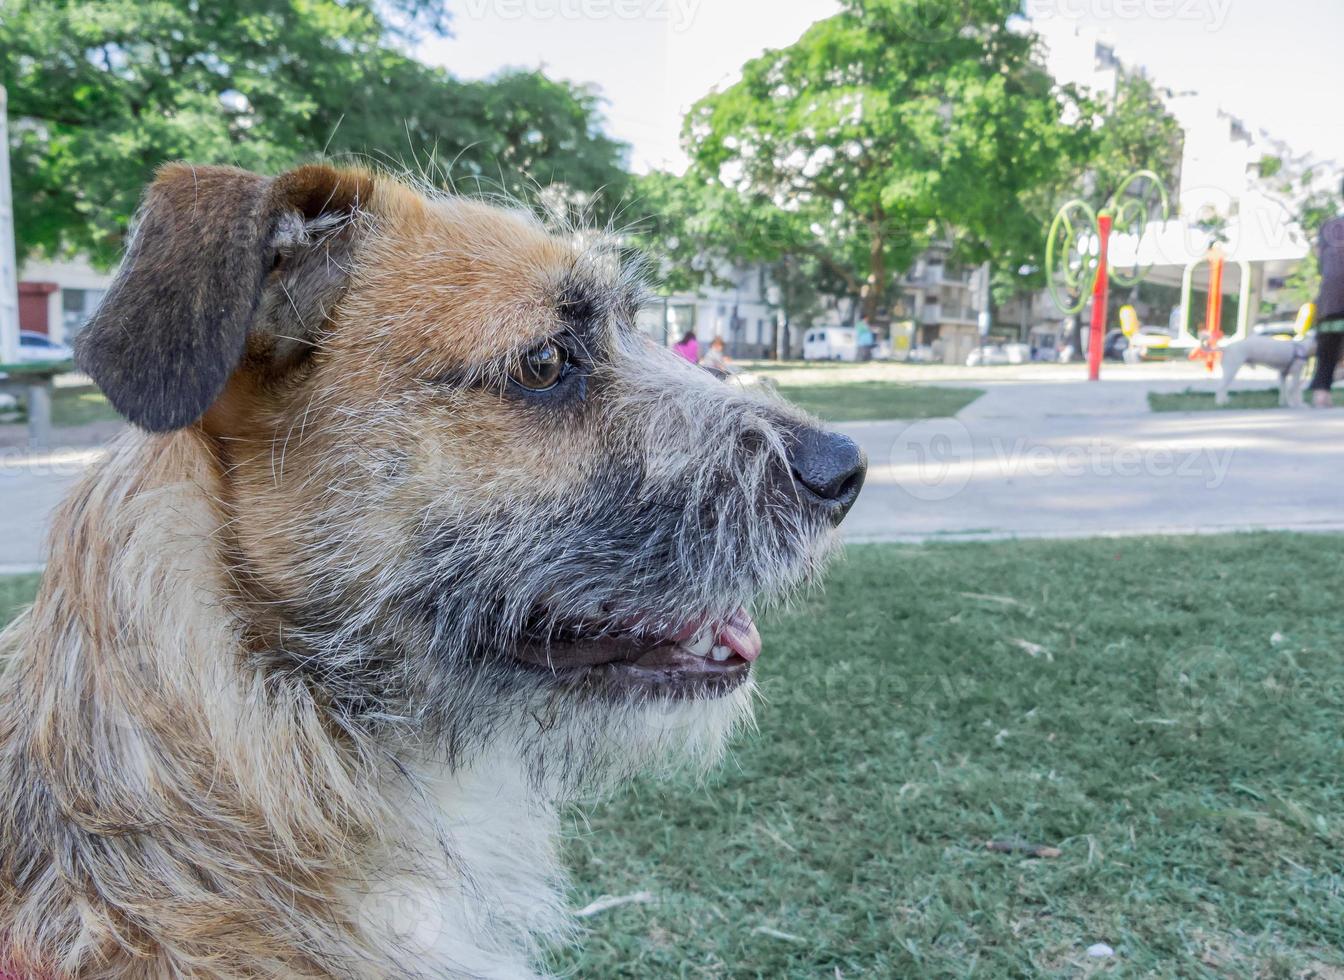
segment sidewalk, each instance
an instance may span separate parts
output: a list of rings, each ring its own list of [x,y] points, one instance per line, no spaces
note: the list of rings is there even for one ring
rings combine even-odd
[[[51,513],[88,465],[98,458],[102,450],[96,447],[67,447],[45,452],[38,452],[9,448],[0,451],[0,523],[0,574],[25,572],[39,569],[44,561],[44,546]]]

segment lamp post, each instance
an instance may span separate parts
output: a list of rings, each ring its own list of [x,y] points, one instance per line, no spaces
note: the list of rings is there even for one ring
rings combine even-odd
[[[19,318],[17,286],[17,269],[11,189],[7,124],[7,94],[4,86],[0,84],[0,363],[14,364],[18,360]]]
[[[1070,200],[1059,209],[1048,232],[1046,254],[1049,289],[1056,304],[1065,316],[1075,316],[1083,310],[1090,297],[1093,304],[1088,345],[1089,380],[1099,380],[1108,310],[1110,281],[1122,287],[1133,287],[1146,276],[1147,270],[1136,267],[1132,275],[1126,275],[1114,268],[1110,260],[1110,241],[1113,232],[1130,233],[1140,240],[1149,222],[1150,212],[1149,194],[1155,190],[1163,222],[1169,217],[1169,202],[1166,190],[1156,174],[1148,170],[1140,170],[1126,178],[1099,213],[1081,199]],[[1135,192],[1140,182],[1147,182],[1144,195]]]

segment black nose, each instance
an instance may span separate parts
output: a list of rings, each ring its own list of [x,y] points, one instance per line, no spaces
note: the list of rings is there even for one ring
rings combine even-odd
[[[838,525],[855,501],[863,484],[867,466],[866,456],[853,440],[841,434],[807,427],[795,433],[788,452],[793,478],[800,493],[828,510],[834,523]]]

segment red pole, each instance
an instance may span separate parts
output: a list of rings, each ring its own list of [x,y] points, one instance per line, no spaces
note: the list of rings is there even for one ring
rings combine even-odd
[[[1206,325],[1211,346],[1216,349],[1219,341],[1223,335],[1221,324],[1223,301],[1222,281],[1224,277],[1225,257],[1221,249],[1215,246],[1209,253],[1210,269],[1210,277],[1208,299],[1206,313]]]
[[[1113,225],[1113,216],[1104,210],[1098,217],[1099,250],[1097,276],[1093,293],[1093,307],[1089,343],[1089,380],[1099,381],[1104,343],[1104,334],[1107,317],[1109,273],[1108,262],[1109,240]]]

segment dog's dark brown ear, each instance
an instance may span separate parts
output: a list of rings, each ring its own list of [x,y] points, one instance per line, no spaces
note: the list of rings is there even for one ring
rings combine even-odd
[[[99,309],[75,340],[76,363],[96,381],[115,408],[132,422],[150,431],[165,432],[194,424],[216,400],[245,354],[260,349],[267,356],[292,358],[334,300],[347,265],[327,255],[334,241],[349,242],[361,204],[371,194],[373,181],[367,174],[319,165],[302,167],[273,179],[232,168],[170,164],[161,169],[146,195],[122,266]],[[270,291],[299,296],[283,305],[265,299]]]

